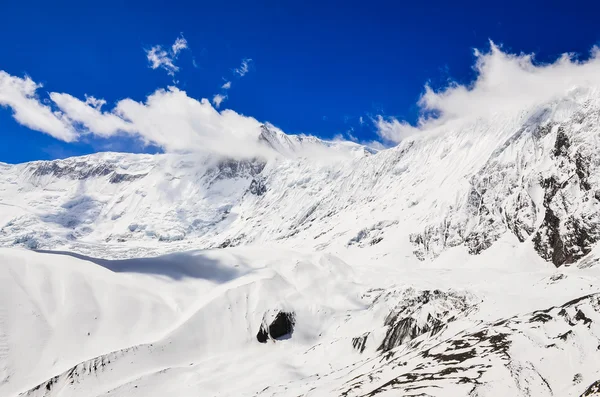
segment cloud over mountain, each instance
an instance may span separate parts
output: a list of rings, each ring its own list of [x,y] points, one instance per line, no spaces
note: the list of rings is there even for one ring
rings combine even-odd
[[[503,51],[500,46],[490,41],[490,48],[488,52],[475,51],[476,61],[474,67],[477,74],[476,80],[467,85],[452,83],[437,92],[427,85],[418,103],[422,114],[416,126],[392,117],[387,119],[381,116],[374,119],[379,136],[387,142],[398,142],[412,135],[430,130],[451,120],[486,117],[496,113],[519,111],[534,105],[552,100],[576,89],[592,89],[600,87],[600,51],[597,46],[593,48],[588,59],[581,62],[574,54],[564,54],[554,62],[545,64],[536,62],[534,54],[513,54]]]

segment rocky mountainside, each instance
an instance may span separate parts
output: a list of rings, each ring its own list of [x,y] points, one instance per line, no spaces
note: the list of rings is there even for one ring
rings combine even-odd
[[[101,244],[118,242],[140,247],[151,241],[163,245],[162,252],[188,247],[207,248],[276,241],[295,246],[310,246],[318,250],[330,246],[366,248],[384,241],[410,248],[412,255],[420,260],[432,260],[451,247],[465,246],[472,255],[482,252],[503,236],[512,233],[522,244],[532,245],[541,257],[559,267],[584,257],[599,238],[600,204],[599,156],[600,108],[598,99],[589,93],[577,92],[566,98],[517,114],[497,114],[495,118],[451,124],[378,153],[355,144],[329,143],[311,137],[289,136],[264,125],[259,138],[277,154],[271,158],[225,159],[187,155],[132,155],[107,153],[55,161],[2,166],[0,172],[0,205],[4,206],[0,232],[0,241],[4,246],[23,245],[31,248],[66,249],[86,253]]]
[[[445,122],[390,149],[376,151],[354,143],[323,141],[312,137],[287,135],[266,124],[257,138],[268,151],[254,157],[232,158],[193,154],[142,155],[105,153],[67,159],[0,166],[0,395],[13,396],[293,396],[590,396],[599,391],[600,300],[600,92],[589,90],[574,90],[562,98],[517,112],[499,111],[492,116]]]

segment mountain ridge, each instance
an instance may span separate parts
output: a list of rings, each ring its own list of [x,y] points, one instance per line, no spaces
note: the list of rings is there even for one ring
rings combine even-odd
[[[114,221],[125,216],[129,223],[86,239],[91,242],[157,239],[162,242],[191,240],[205,248],[269,241],[293,240],[297,234],[306,234],[318,217],[324,227],[311,237],[327,245],[342,246],[370,235],[373,243],[382,241],[388,229],[410,228],[401,238],[409,241],[418,260],[433,260],[446,249],[464,244],[473,255],[485,249],[505,233],[511,232],[522,242],[533,245],[540,256],[558,266],[583,257],[600,237],[594,230],[600,219],[595,219],[600,183],[595,176],[600,160],[589,148],[599,145],[595,137],[600,113],[598,102],[577,98],[554,102],[517,115],[497,115],[488,120],[476,120],[454,127],[451,122],[439,132],[406,140],[394,148],[373,152],[354,144],[348,147],[299,136],[290,136],[264,125],[259,139],[267,143],[279,156],[264,159],[257,157],[241,160],[181,154],[137,155],[106,153],[62,160],[3,166],[0,177],[11,178],[10,184],[2,181],[5,193],[14,184],[25,183],[17,189],[28,193],[66,184],[65,179],[81,181],[80,185],[57,188],[71,191],[71,199],[79,194],[76,189],[91,190],[90,199],[82,203],[64,199],[63,214],[74,219],[60,220],[60,214],[43,217],[28,215],[21,222],[38,223],[49,232],[48,218],[61,225],[62,242],[50,242],[40,233],[32,240],[18,232],[19,219],[11,220],[0,229],[0,241],[4,246],[14,242],[44,249],[77,246],[70,243],[98,231],[90,223]],[[105,187],[106,182],[134,191],[116,200],[95,200],[94,188],[117,194],[117,190]],[[357,230],[332,224],[330,217],[339,218],[353,211],[361,217],[362,227]],[[140,217],[166,217],[169,221],[146,229]],[[163,205],[174,204],[176,213],[167,214],[145,198],[149,194]],[[207,215],[189,222],[177,217],[191,212]],[[200,202],[186,207],[193,194],[200,194]],[[378,214],[374,222],[368,221],[367,209]],[[147,212],[140,212],[137,203],[147,203]],[[349,150],[350,156],[337,157],[339,150]],[[257,217],[274,217],[273,221],[260,222]],[[139,211],[133,215],[128,213],[134,205]],[[297,156],[307,151],[312,151],[313,156]],[[3,193],[2,202],[7,206],[7,197]],[[314,146],[322,150],[315,157]],[[561,207],[558,201],[571,203]],[[278,214],[285,222],[275,220]],[[74,223],[87,223],[82,228]],[[327,238],[334,231],[337,237]],[[393,201],[396,209],[388,208]],[[142,196],[134,200],[132,194]]]
[[[88,395],[116,397],[178,395],[293,396],[368,396],[419,393],[434,396],[579,396],[595,392],[600,373],[597,359],[600,281],[600,193],[600,97],[575,95],[517,112],[498,112],[488,117],[451,120],[386,150],[372,151],[353,143],[327,142],[307,137],[290,137],[265,125],[261,136],[270,154],[233,158],[192,153],[142,154],[103,153],[61,160],[0,165],[0,394],[11,396],[62,397]],[[277,318],[288,318],[283,331],[275,331]]]

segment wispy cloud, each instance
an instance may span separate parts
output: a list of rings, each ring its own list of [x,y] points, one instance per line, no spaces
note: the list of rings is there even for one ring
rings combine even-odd
[[[234,73],[242,77],[246,75],[249,72],[251,63],[252,63],[252,59],[248,58],[242,60],[241,65],[237,68],[234,69]]]
[[[215,94],[212,100],[213,104],[218,108],[224,100],[228,98],[228,96],[226,93],[232,86],[232,81],[224,78],[225,82],[221,85],[220,90],[221,88],[221,93]],[[233,69],[233,74],[238,76],[240,78],[244,76],[249,72],[252,59],[247,58],[242,60],[240,67]]]
[[[172,46],[172,50],[171,53],[176,57],[183,50],[188,48],[188,44],[186,39],[181,35],[182,36],[178,37]]]
[[[477,73],[475,81],[467,85],[452,83],[437,92],[425,85],[425,90],[418,103],[421,109],[422,115],[415,126],[405,121],[377,116],[373,120],[379,135],[384,140],[390,142],[399,142],[411,135],[429,131],[455,120],[471,120],[488,117],[494,114],[526,111],[533,106],[537,106],[567,95],[575,89],[592,90],[600,90],[600,50],[597,46],[592,49],[589,59],[581,62],[571,54],[564,54],[552,63],[542,64],[535,62],[533,54],[509,54],[491,41],[489,52],[475,51],[476,62],[474,68]]]
[[[187,40],[182,35],[176,39],[169,51],[165,50],[161,45],[156,45],[146,51],[146,53],[150,68],[155,69],[161,68],[165,70],[170,76],[174,76],[179,71],[179,67],[175,65],[175,63],[181,51],[188,48]]]
[[[219,108],[222,102],[226,99],[227,99],[227,95],[217,94],[213,96],[212,103],[216,106],[214,107]]]

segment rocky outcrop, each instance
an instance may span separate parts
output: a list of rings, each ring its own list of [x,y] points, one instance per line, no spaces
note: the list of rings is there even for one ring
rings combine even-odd
[[[115,171],[114,165],[107,163],[102,163],[96,164],[83,161],[74,162],[70,161],[58,160],[59,161],[41,162],[32,163],[32,176],[39,177],[49,175],[59,178],[66,178],[80,180],[87,179],[93,177],[101,177],[109,175]]]
[[[293,312],[277,311],[273,317],[273,313],[267,313],[264,317],[256,337],[260,343],[265,343],[269,340],[276,340],[292,334],[295,326],[295,315]]]
[[[600,123],[600,114],[583,110],[574,115],[571,119],[560,123],[551,122],[541,117],[530,120],[499,148],[495,150],[486,163],[470,180],[470,189],[457,205],[449,207],[446,215],[439,221],[426,225],[422,231],[409,235],[415,247],[414,253],[420,259],[434,258],[446,249],[460,245],[466,246],[470,254],[478,254],[487,249],[506,233],[511,233],[522,243],[531,243],[540,256],[558,266],[572,263],[589,253],[593,244],[600,240],[600,180],[597,176],[600,172],[600,155],[593,148],[598,146],[595,135],[591,133]]]
[[[593,294],[575,299],[560,306],[486,323],[481,323],[457,333],[438,338],[420,337],[417,342],[381,352],[382,358],[373,368],[353,378],[342,387],[340,396],[412,395],[445,396],[450,395],[473,396],[484,395],[502,385],[497,374],[503,374],[513,381],[510,395],[562,395],[565,386],[583,382],[582,371],[589,372],[589,359],[596,361],[600,312],[600,294]],[[564,373],[551,379],[544,376],[544,362],[550,362],[560,352],[570,350],[574,345],[580,347],[578,360],[573,360],[572,373]],[[590,385],[580,396],[595,396],[600,390],[599,381]],[[526,357],[513,351],[513,346],[520,350],[527,349],[528,353]]]
[[[590,252],[593,244],[600,239],[600,218],[598,201],[591,191],[590,168],[595,164],[593,172],[597,172],[600,160],[597,155],[588,152],[584,147],[572,148],[569,136],[560,127],[556,139],[553,154],[556,165],[555,172],[543,180],[541,185],[544,189],[544,199],[543,203],[545,211],[544,217],[541,225],[533,238],[534,248],[545,259],[552,262],[557,266],[573,263]]]
[[[582,397],[600,396],[600,380],[598,380],[590,385],[584,392],[581,396]]]
[[[259,178],[256,178],[251,181],[249,188],[250,193],[257,196],[261,196],[265,193],[266,193],[267,189],[266,185],[263,179]]]
[[[352,338],[352,344],[353,348],[357,350],[359,353],[363,353],[367,345],[367,341],[369,337],[370,333],[371,332],[367,332],[362,335],[361,336]]]
[[[110,183],[118,183],[129,182],[144,178],[147,174],[128,174],[124,173],[114,172],[111,176],[109,180]]]
[[[218,180],[225,179],[253,177],[261,173],[267,163],[262,159],[240,160],[226,159],[221,161],[217,165],[215,178]]]
[[[74,366],[68,370],[41,383],[27,391],[19,394],[19,397],[48,397],[61,395],[61,393],[79,383],[84,381],[88,378],[96,378],[103,372],[108,371],[112,371],[111,364],[129,354],[134,354],[140,349],[151,349],[153,345],[141,345],[112,352],[80,363]]]
[[[438,290],[431,290],[417,291],[409,289],[402,294],[398,303],[385,320],[387,331],[385,336],[378,348],[379,351],[386,352],[411,341],[420,336],[426,334],[433,336],[439,332],[450,322],[465,315],[467,311],[474,308],[469,296],[453,291],[446,292]]]

